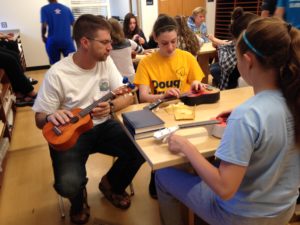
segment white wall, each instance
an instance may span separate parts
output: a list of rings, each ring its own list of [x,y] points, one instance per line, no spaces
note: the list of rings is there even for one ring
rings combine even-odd
[[[130,11],[129,2],[129,0],[110,0],[111,17],[112,16],[118,16],[122,19],[124,19],[125,15]]]

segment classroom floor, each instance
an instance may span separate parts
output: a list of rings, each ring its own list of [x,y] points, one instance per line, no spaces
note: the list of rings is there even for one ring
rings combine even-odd
[[[34,114],[30,107],[18,108],[15,121],[15,126],[9,152],[2,186],[0,190],[0,225],[45,225],[70,224],[68,215],[69,209],[69,202],[65,199],[66,213],[66,218],[62,221],[60,214],[57,195],[52,187],[53,181],[52,167],[47,144],[42,135],[41,131],[36,128],[34,120]],[[98,225],[100,219],[114,224],[131,225],[160,225],[159,218],[157,201],[149,197],[148,192],[148,185],[150,178],[150,168],[146,162],[139,171],[133,182],[135,194],[132,198],[132,205],[128,210],[124,211],[116,208],[109,203],[98,190],[98,182],[112,164],[112,157],[107,156],[100,154],[95,154],[90,157],[87,164],[87,168],[89,180],[87,187],[88,193],[88,199],[91,209],[91,218],[89,224]],[[41,81],[34,87],[37,91],[44,76],[45,70],[29,72],[25,74]]]
[[[34,114],[30,107],[17,108],[14,130],[7,161],[3,182],[0,191],[0,225],[53,225],[70,224],[68,215],[69,207],[69,203],[65,199],[66,213],[66,218],[61,220],[57,195],[52,187],[53,181],[52,167],[47,144],[42,136],[41,131],[36,128],[34,121]],[[101,154],[91,155],[88,161],[87,166],[89,181],[87,187],[89,204],[91,208],[91,217],[88,225],[100,225],[104,221],[117,225],[160,225],[157,201],[150,198],[148,191],[148,185],[150,177],[150,168],[146,162],[139,171],[133,182],[135,194],[132,198],[132,205],[128,210],[124,211],[113,207],[103,196],[98,190],[98,182],[112,164],[112,158]],[[40,82],[34,87],[37,91],[44,76],[45,70],[27,72],[27,75],[39,80]],[[289,223],[292,225],[300,225],[300,221],[296,223]]]

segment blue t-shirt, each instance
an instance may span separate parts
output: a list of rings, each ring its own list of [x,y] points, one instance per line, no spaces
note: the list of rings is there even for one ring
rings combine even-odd
[[[200,26],[201,27],[197,27],[194,21],[194,18],[191,16],[190,16],[187,21],[188,28],[189,27],[195,34],[200,35],[200,39],[201,37],[205,43],[209,42],[209,40],[207,36],[206,37],[207,33],[207,27],[205,22],[202,22]]]
[[[285,9],[285,20],[290,23],[294,26],[300,29],[300,0],[278,0],[277,5],[277,7],[284,7]]]
[[[47,23],[48,27],[48,37],[57,41],[62,40],[67,40],[71,39],[71,26],[74,22],[74,17],[70,9],[67,7],[59,3],[51,3],[47,5],[46,5],[41,8],[41,23]]]
[[[296,201],[298,194],[298,190],[300,183],[300,149],[296,149],[294,139],[294,121],[292,116],[280,91],[272,90],[260,92],[256,95],[234,110],[229,118],[225,132],[220,145],[215,155],[220,159],[230,163],[247,167],[245,176],[237,192],[234,197],[227,201],[217,198],[217,201],[224,210],[233,214],[248,217],[271,217],[276,215],[292,206]]]

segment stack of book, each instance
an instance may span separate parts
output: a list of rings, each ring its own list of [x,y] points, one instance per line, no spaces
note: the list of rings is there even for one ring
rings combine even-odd
[[[164,121],[162,120],[156,115],[151,111],[147,109],[143,109],[145,110],[131,111],[133,112],[122,113],[123,122],[125,126],[127,129],[136,140],[139,139],[150,137],[152,137],[154,132],[160,129],[164,129]]]

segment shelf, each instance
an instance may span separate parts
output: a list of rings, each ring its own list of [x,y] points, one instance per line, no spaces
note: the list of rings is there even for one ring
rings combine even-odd
[[[262,0],[251,1],[249,0],[235,0],[228,2],[228,0],[217,0],[216,3],[216,10],[215,31],[215,36],[220,39],[223,39],[228,40],[232,39],[229,28],[231,20],[231,14],[236,7],[241,7],[247,12],[252,12],[252,13],[260,15],[261,9]]]

